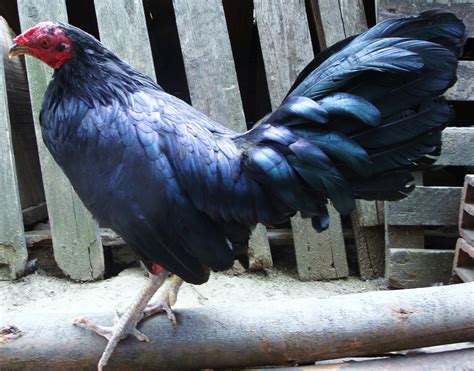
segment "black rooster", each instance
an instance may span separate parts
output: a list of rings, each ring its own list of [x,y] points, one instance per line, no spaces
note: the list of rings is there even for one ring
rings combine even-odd
[[[40,118],[44,142],[86,206],[102,225],[107,225],[120,234],[153,274],[148,286],[113,328],[100,327],[82,318],[75,323],[93,329],[110,340],[99,364],[103,368],[119,339],[133,333],[140,340],[148,339],[134,327],[142,317],[164,308],[173,319],[169,306],[182,281],[178,277],[162,302],[145,308],[148,301],[170,272],[191,283],[200,284],[208,280],[209,268],[216,271],[230,269],[236,257],[244,258],[251,228],[258,223],[273,225],[285,222],[299,210],[319,232],[326,229],[329,223],[326,205],[329,199],[340,213],[347,214],[353,209],[355,199],[399,200],[412,191],[410,169],[432,162],[441,145],[441,132],[451,118],[451,111],[442,95],[456,80],[457,61],[466,39],[465,26],[453,14],[440,11],[428,11],[416,17],[384,21],[365,33],[340,42],[318,55],[299,76],[281,106],[246,133],[236,133],[215,122],[189,105],[163,91],[160,86],[119,59],[92,36],[70,25],[50,22],[40,23],[17,37],[9,55],[28,54],[40,59],[56,70],[45,95]]]

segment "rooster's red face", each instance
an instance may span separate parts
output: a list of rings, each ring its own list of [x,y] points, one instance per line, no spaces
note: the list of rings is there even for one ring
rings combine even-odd
[[[9,54],[9,58],[19,55],[27,54],[37,58],[48,64],[51,68],[59,68],[65,62],[73,57],[73,42],[69,39],[60,25],[52,22],[42,22],[20,34],[13,40],[15,43],[10,49]]]

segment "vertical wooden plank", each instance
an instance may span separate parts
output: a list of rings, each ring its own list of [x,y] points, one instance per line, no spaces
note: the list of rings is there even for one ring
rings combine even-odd
[[[254,0],[255,13],[264,62],[272,109],[276,109],[280,104],[299,73],[314,57],[304,1],[298,0],[287,1],[281,0],[272,1],[260,0]]]
[[[383,216],[378,211],[377,203],[373,201],[358,200],[354,211],[351,215],[351,219],[357,251],[357,257],[360,275],[362,279],[369,279],[383,275],[384,267],[384,232],[382,226],[376,227],[383,224]],[[368,28],[364,10],[363,0],[311,0],[311,6],[318,32],[318,39],[322,47],[327,47],[347,37],[363,32]],[[369,229],[365,228],[370,225]]]
[[[357,258],[360,277],[363,279],[371,279],[383,276],[385,268],[385,244],[383,224],[383,202],[359,200],[356,203],[356,208],[351,216],[351,220],[357,252]],[[339,0],[341,17],[343,24],[344,36],[347,37],[363,32],[367,30],[367,22],[364,9],[364,5],[362,0]],[[372,226],[363,226],[364,220],[367,224],[372,223]]]
[[[23,224],[28,226],[47,218],[45,198],[41,178],[41,173],[34,130],[29,93],[27,87],[27,77],[24,62],[19,58],[8,59],[8,51],[16,34],[9,26],[4,18],[0,16],[0,46],[4,60],[5,78],[8,100],[8,106],[15,161],[17,172],[17,179],[23,217]]]
[[[415,190],[409,194],[407,198],[394,202],[390,202],[385,205],[387,207],[386,214],[386,223],[390,226],[454,226],[458,224],[459,218],[459,205],[462,194],[462,187],[430,186],[429,187],[417,186]]]
[[[377,22],[393,18],[400,18],[414,15],[432,9],[441,9],[453,12],[458,18],[462,19],[466,26],[468,37],[474,37],[474,0],[379,0],[375,0]],[[445,95],[448,100],[465,101],[470,101],[474,100],[474,88],[472,82],[474,75],[474,61],[467,60],[459,62],[457,73],[457,80],[453,87],[448,90]]]
[[[317,280],[334,279],[349,276],[346,253],[344,244],[342,227],[339,214],[333,207],[329,206],[328,208],[331,226],[327,231],[317,234],[312,226],[310,220],[299,217],[294,217],[291,221],[297,266],[298,275],[301,280]]]
[[[246,131],[246,126],[242,103],[227,29],[222,1],[216,0],[174,0],[173,4],[191,99],[193,106],[202,111],[217,121],[236,131]],[[251,269],[270,268],[273,264],[269,244],[265,229],[262,225],[258,225],[251,235],[249,256]]]
[[[246,130],[246,126],[229,38],[227,30],[222,2],[218,0],[197,0],[191,1],[173,0],[177,25],[191,99],[193,106],[204,112],[217,121],[224,124],[236,131]]]
[[[119,57],[141,72],[146,74],[156,80],[155,72],[142,1],[138,0],[95,0],[95,9],[101,42],[103,43]]]
[[[403,286],[405,280],[398,280],[398,276],[400,269],[400,263],[403,267],[404,261],[396,258],[400,256],[404,257],[404,251],[409,251],[415,249],[424,249],[424,230],[422,226],[394,226],[388,224],[389,217],[388,216],[389,209],[386,204],[385,209],[385,234],[386,256],[385,276],[388,280],[390,287],[402,288],[421,287],[426,284],[421,278],[419,282],[420,286],[416,286],[414,276],[412,282]],[[421,172],[413,173],[415,180],[415,184],[419,185],[423,185],[423,176]],[[429,253],[423,255],[421,251],[419,256],[428,256]]]
[[[367,30],[367,22],[365,12],[364,4],[363,0],[339,0],[341,15],[343,21],[345,36],[346,37],[361,33]]]
[[[273,109],[277,108],[300,71],[314,58],[305,7],[305,2],[300,0],[287,1],[281,0],[272,1],[260,0],[254,0],[255,13],[270,94]],[[295,251],[299,275],[300,279],[330,279],[348,276],[348,269],[340,218],[337,212],[329,205],[331,220],[329,229],[323,233],[317,234],[312,227],[310,219],[303,219],[298,216],[291,219],[294,236]]]
[[[457,80],[453,87],[447,90],[445,94],[446,99],[450,100],[461,101],[474,101],[474,87],[472,83],[474,76],[474,61],[470,60],[464,61],[459,61],[457,71]],[[472,6],[474,9],[474,2]]]
[[[0,280],[15,279],[23,274],[27,259],[27,252],[23,226],[22,215],[16,172],[11,134],[4,66],[4,62],[2,57],[0,57],[0,191]]]
[[[141,72],[146,74],[156,81],[156,75],[147,27],[145,15],[142,1],[138,0],[95,0],[94,3],[100,38],[102,43],[119,57]],[[114,13],[113,17],[109,16]]]
[[[365,280],[380,277],[384,275],[385,265],[385,237],[383,225],[384,216],[383,215],[383,207],[384,203],[380,201],[374,202],[360,200],[356,200],[356,207],[351,215],[351,220],[356,248],[357,258],[360,278]]]
[[[341,40],[353,35],[363,32],[367,29],[367,23],[364,9],[363,0],[311,0],[310,3],[316,23],[318,38],[321,47],[325,48],[330,46]]]
[[[345,38],[346,38],[339,0],[311,0],[310,3],[316,26],[318,39],[321,49],[326,48]]]
[[[103,44],[120,58],[141,72],[146,74],[156,81],[156,72],[154,66],[153,60],[142,0],[94,0],[95,9],[100,39]],[[142,268],[146,271],[146,267],[142,264]]]
[[[357,199],[356,202],[356,209],[360,212],[359,218],[359,222],[361,227],[383,226],[384,222],[384,201],[369,201]]]
[[[386,274],[390,286],[400,288],[417,287],[434,282],[435,275],[440,275],[444,272],[438,268],[434,270],[427,281],[412,274],[409,281],[401,280],[394,283],[399,277],[399,271],[406,271],[410,249],[424,249],[424,241],[423,227],[392,226],[385,224],[386,231],[387,259]],[[474,18],[474,0],[375,0],[377,23],[390,18],[397,18],[415,15],[423,11],[436,8],[450,11],[465,22],[469,38],[474,36],[473,24]],[[462,61],[458,70],[459,82],[445,94],[448,99],[466,100],[472,96],[472,84],[470,80],[470,61]],[[442,264],[443,260],[437,256],[436,251],[413,250],[417,256],[426,256],[430,261],[424,262],[420,265],[432,264]],[[420,173],[416,180],[416,185],[422,185],[422,178]],[[444,142],[446,132],[442,134]],[[403,258],[397,260],[397,256]]]
[[[39,115],[43,95],[53,71],[45,64],[33,58],[27,57],[26,62],[31,100],[45,191],[52,234],[55,260],[64,273],[74,280],[91,280],[103,277],[104,267],[104,259],[102,246],[97,225],[74,191],[67,178],[52,157],[43,143],[39,121]],[[64,0],[47,1],[43,0],[18,0],[18,5],[21,28],[25,30],[41,21],[54,20],[67,21],[66,8]]]
[[[448,284],[452,277],[452,269],[454,254],[454,250],[416,249],[403,248],[405,249],[389,249],[387,255],[388,266],[387,271],[391,273],[387,276],[388,286],[391,288],[400,288],[405,289],[409,288],[426,287],[442,284]]]
[[[389,249],[405,248],[409,249],[424,248],[424,231],[422,226],[397,226],[388,224],[389,216],[390,208],[385,205],[385,238],[386,248]],[[418,172],[413,174],[415,177],[415,182],[418,186],[423,184],[422,172]]]
[[[385,243],[383,226],[362,227],[359,223],[358,209],[356,208],[351,215],[351,219],[353,231],[357,252],[357,259],[360,278],[366,280],[384,276],[385,266]]]

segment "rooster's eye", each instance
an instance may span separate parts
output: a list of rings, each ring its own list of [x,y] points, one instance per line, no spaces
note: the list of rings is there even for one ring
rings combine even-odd
[[[50,46],[50,42],[46,39],[42,40],[40,43],[41,47],[45,49],[49,47]]]

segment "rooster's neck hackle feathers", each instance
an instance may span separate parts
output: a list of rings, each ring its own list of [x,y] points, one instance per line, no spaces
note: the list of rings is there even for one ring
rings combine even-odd
[[[139,72],[123,61],[92,36],[77,28],[68,24],[60,23],[61,27],[69,38],[73,41],[75,56],[69,61],[56,70],[53,76],[53,82],[50,86],[51,94],[62,96],[61,90],[78,97],[91,107],[97,102],[104,105],[110,104],[114,99],[118,99],[121,104],[128,104],[127,95],[145,89],[163,89],[148,76]]]

